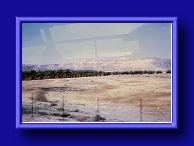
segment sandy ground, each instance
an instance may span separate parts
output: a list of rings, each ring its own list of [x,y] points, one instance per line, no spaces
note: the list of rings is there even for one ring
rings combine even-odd
[[[171,122],[171,74],[155,74],[149,75],[145,74],[143,75],[125,75],[94,77],[71,78],[55,79],[38,80],[26,81],[22,81],[22,121],[25,122],[96,122],[95,115],[97,114],[98,100],[99,98],[99,108],[100,122]],[[47,102],[34,101],[33,106],[33,118],[32,115],[32,92],[34,97],[37,89],[45,90],[45,95],[48,100]],[[140,100],[142,100],[142,110],[140,106],[141,105]],[[64,109],[63,106],[63,96],[64,98]],[[65,113],[65,117],[60,116]]]

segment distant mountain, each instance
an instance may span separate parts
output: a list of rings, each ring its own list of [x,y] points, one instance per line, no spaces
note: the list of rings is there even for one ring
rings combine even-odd
[[[23,64],[22,66],[22,70],[24,71],[31,70],[52,70],[63,69],[82,70],[92,70],[111,71],[121,71],[140,70],[165,70],[163,71],[170,70],[171,68],[171,61],[170,59],[152,58],[146,58],[148,59],[132,60],[91,60],[73,63],[52,64],[50,65],[27,65]]]

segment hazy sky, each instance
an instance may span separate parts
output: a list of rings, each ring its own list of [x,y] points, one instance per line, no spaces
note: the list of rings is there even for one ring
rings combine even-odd
[[[85,60],[95,59],[102,60],[129,60],[147,58],[160,58],[171,59],[171,23],[73,23],[69,24],[49,23],[22,23],[22,64],[55,64],[60,63],[75,62]]]

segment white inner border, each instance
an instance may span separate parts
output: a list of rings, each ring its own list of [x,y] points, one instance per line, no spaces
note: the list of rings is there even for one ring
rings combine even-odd
[[[172,68],[172,64],[173,66],[172,61],[172,23],[170,23],[171,25],[171,32],[170,30],[171,34],[171,122],[21,122],[25,124],[25,123],[29,123],[27,124],[32,123],[54,123],[55,124],[59,123],[68,124],[66,123],[71,124],[72,123],[73,124],[74,123],[85,124],[88,123],[86,124],[91,123],[97,123],[95,124],[100,123],[106,124],[111,123],[116,123],[114,124],[121,123],[142,123],[140,124],[147,123],[172,123],[172,71],[173,73]]]

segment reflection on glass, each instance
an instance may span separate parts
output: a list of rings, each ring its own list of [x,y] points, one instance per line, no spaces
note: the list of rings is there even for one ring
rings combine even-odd
[[[171,59],[171,24],[169,23],[111,23],[78,23],[72,24],[64,23],[23,23],[22,28],[22,58],[23,64],[56,64],[72,62],[77,62],[87,60],[130,60],[146,58],[158,58]]]

